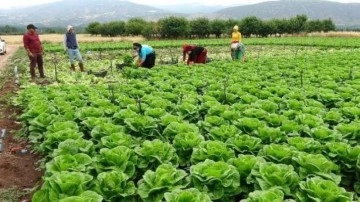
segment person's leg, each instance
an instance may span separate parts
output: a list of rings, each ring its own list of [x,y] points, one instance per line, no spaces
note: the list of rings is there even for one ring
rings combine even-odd
[[[231,56],[232,60],[235,60],[236,58],[236,51],[238,48],[238,43],[237,42],[233,42],[230,47],[231,49]]]
[[[83,60],[80,52],[79,49],[75,49],[74,51],[75,53],[75,57],[76,59],[79,63],[80,71],[84,72],[82,71],[84,71]]]
[[[39,71],[40,77],[43,78],[45,77],[44,73],[43,62],[43,55],[41,54],[37,54],[36,60],[37,58],[37,63]]]
[[[245,47],[243,43],[241,43],[240,46],[240,59],[244,61],[246,60],[245,53]]]
[[[235,59],[237,60],[241,58],[241,53],[240,48],[239,48],[235,50]]]
[[[73,49],[68,49],[68,53],[69,59],[71,65],[70,69],[73,71],[75,71],[74,58],[74,56]]]
[[[31,77],[33,80],[36,76],[35,70],[36,64],[36,60],[35,56],[31,57],[29,55],[30,65],[29,63]]]

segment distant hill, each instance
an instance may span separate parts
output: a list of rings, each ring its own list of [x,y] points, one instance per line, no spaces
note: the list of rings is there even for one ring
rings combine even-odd
[[[90,22],[98,21],[103,22],[114,20],[125,20],[132,17],[142,17],[148,20],[157,20],[164,17],[172,15],[181,15],[179,14],[173,13],[160,9],[152,7],[119,0],[62,0],[62,1],[24,8],[7,10],[7,9],[0,10],[0,25],[10,24],[11,25],[24,25],[32,23],[42,26],[65,26],[69,24],[81,26],[82,25],[86,25]]]
[[[297,15],[298,14],[303,14],[307,15],[311,19],[326,19],[330,18],[334,21],[336,25],[340,26],[344,25],[348,26],[355,25],[360,25],[360,3],[342,3],[326,1],[316,0],[282,0],[278,1],[270,1],[251,5],[239,6],[222,9],[207,16],[210,18],[222,18],[226,19],[231,18],[239,19],[243,18],[247,16],[255,16],[262,19],[283,18],[289,18]]]
[[[180,3],[182,4],[167,5],[159,6],[155,6],[158,8],[172,12],[178,13],[191,14],[203,13],[206,14],[215,12],[221,9],[226,8],[225,6],[213,5],[215,6],[209,5],[205,5],[201,3],[187,4]]]
[[[223,8],[220,6],[215,7],[211,6],[204,6],[200,4],[202,3],[189,5],[181,4],[170,6],[163,6],[158,8],[134,3],[124,0],[63,0],[57,2],[23,8],[13,9],[9,10],[5,9],[0,10],[0,25],[22,26],[31,23],[41,26],[50,27],[65,26],[69,24],[77,26],[86,26],[88,23],[96,21],[101,22],[106,22],[114,20],[125,20],[134,17],[141,17],[147,20],[157,20],[169,16],[183,16],[192,19],[198,17],[202,17],[226,19],[230,18],[241,19],[248,16],[255,16],[262,19],[283,18],[290,18],[300,14],[305,14],[311,19],[324,19],[331,18],[337,26],[360,26],[360,3],[341,3],[319,0],[290,0],[270,1],[256,4]]]

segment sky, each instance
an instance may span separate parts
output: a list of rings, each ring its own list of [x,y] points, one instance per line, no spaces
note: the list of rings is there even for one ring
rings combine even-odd
[[[205,0],[207,1],[201,0],[128,0],[137,3],[155,6],[162,5],[169,5],[174,4],[174,5],[178,4],[197,3],[207,5],[219,5],[219,0]],[[1,8],[22,7],[27,6],[36,5],[53,2],[58,1],[62,1],[60,0],[0,0],[0,10]],[[267,1],[265,0],[221,0],[221,5],[226,6],[238,5],[245,4],[250,4],[262,2]],[[360,0],[331,0],[333,1],[345,3],[349,3],[353,2],[356,3],[360,3]]]

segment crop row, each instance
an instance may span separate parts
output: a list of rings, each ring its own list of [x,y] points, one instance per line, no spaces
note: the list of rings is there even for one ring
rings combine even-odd
[[[46,87],[30,86],[23,90],[14,102],[24,110],[21,119],[24,124],[24,133],[34,145],[34,150],[44,155],[43,166],[45,170],[44,185],[33,197],[33,201],[72,201],[76,200],[113,201],[249,201],[281,201],[285,200],[308,201],[352,201],[357,199],[359,191],[360,149],[358,143],[360,139],[360,75],[357,68],[357,50],[312,49],[312,51],[300,50],[297,55],[281,52],[261,55],[259,59],[245,63],[220,61],[188,68],[184,66],[160,66],[151,70],[126,68],[110,77],[118,81],[111,84],[99,83],[88,82],[89,77],[80,75],[75,85],[67,82]]]
[[[308,46],[315,47],[313,46],[321,47],[352,48],[356,48],[360,47],[360,41],[355,37],[284,37],[280,38],[276,37],[277,38],[244,38],[243,41],[245,45],[258,45],[291,46]],[[155,48],[176,48],[180,47],[185,43],[201,45],[206,47],[217,46],[224,46],[230,43],[230,39],[223,38],[219,39],[203,39],[181,40],[162,40],[146,41],[145,43]],[[102,51],[121,50],[123,49],[128,50],[132,48],[132,43],[127,41],[121,42],[115,42],[112,41],[108,42],[103,42],[99,43],[87,42],[80,43],[81,50],[86,51]],[[61,44],[53,43],[45,43],[45,50],[48,52],[63,52],[63,47]]]

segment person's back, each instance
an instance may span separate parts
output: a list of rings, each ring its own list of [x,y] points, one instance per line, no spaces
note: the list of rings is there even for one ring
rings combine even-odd
[[[133,48],[137,53],[139,57],[138,63],[138,67],[139,66],[147,68],[151,68],[154,67],[156,58],[156,55],[154,50],[151,46],[147,45],[142,45],[138,43],[133,43]]]
[[[199,46],[185,44],[182,46],[183,50],[183,60],[184,62],[186,58],[186,54],[188,54],[188,58],[187,63],[188,65],[192,63],[201,63],[205,64],[206,63],[207,51],[205,47]]]
[[[153,48],[151,46],[147,45],[142,45],[140,53],[142,58],[145,54],[145,56],[149,54],[154,52]]]

